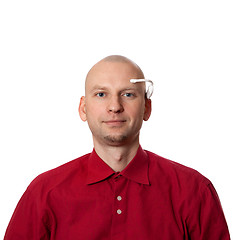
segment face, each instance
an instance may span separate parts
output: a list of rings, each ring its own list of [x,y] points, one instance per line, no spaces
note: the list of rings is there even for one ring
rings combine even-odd
[[[93,136],[94,143],[113,145],[122,145],[139,140],[139,132],[141,128],[143,120],[148,120],[150,115],[151,109],[150,100],[145,99],[145,83],[135,83],[137,84],[130,83],[130,79],[135,78],[144,78],[144,77],[137,67],[131,63],[119,62],[100,62],[96,65],[95,65],[89,73],[86,82],[85,97],[81,98],[79,109],[80,116],[83,121],[87,121]]]

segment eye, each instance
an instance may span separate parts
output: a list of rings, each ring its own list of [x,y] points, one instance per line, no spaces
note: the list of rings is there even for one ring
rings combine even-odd
[[[104,97],[105,95],[105,93],[101,92],[100,92],[95,95],[99,97]]]
[[[133,93],[125,93],[122,95],[128,98],[134,97],[136,95]]]

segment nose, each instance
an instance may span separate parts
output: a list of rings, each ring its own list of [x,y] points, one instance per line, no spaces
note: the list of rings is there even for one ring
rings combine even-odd
[[[108,112],[116,113],[120,113],[124,111],[124,109],[120,99],[118,96],[112,96],[110,100],[109,99],[108,108]]]

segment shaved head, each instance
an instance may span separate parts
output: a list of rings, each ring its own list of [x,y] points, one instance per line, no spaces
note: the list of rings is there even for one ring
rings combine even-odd
[[[104,58],[98,62],[91,68],[86,77],[85,86],[85,90],[91,79],[97,70],[99,70],[101,66],[101,71],[103,71],[108,68],[108,66],[112,63],[119,63],[126,64],[135,71],[135,76],[132,76],[132,78],[145,78],[143,73],[141,69],[136,63],[129,59],[123,56],[119,55],[111,55]]]
[[[112,55],[108,56],[102,59],[101,61],[117,62],[128,63],[134,64],[136,66],[141,70],[137,64],[128,58],[120,55]]]

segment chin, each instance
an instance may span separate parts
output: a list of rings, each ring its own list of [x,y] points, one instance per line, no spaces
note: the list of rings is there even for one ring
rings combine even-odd
[[[127,136],[123,135],[117,136],[108,135],[104,137],[104,140],[109,143],[114,145],[118,145],[126,142],[127,140]]]

